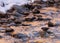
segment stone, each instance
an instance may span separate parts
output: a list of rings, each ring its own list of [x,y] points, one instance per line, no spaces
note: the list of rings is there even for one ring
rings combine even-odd
[[[1,27],[0,28],[0,33],[5,33],[5,28]]]
[[[24,15],[17,12],[16,11],[14,15],[16,17],[20,17]]]
[[[48,22],[48,27],[54,27],[56,25],[54,23],[50,22]]]
[[[23,15],[28,16],[29,14],[29,12],[24,12]]]
[[[46,32],[48,32],[46,31],[50,28],[46,27],[42,27],[41,29]]]
[[[30,24],[20,24],[23,26],[30,26]]]
[[[17,10],[18,13],[23,14],[25,12],[29,12],[28,8],[27,8],[23,6],[14,5],[13,7]]]
[[[2,39],[3,38],[0,34],[0,39]]]
[[[47,32],[48,34],[52,34],[54,32],[48,31]]]
[[[37,20],[40,21],[44,20],[44,18],[40,17],[38,17]]]
[[[33,21],[37,18],[33,17],[31,18],[26,18],[25,21]]]
[[[11,23],[6,25],[9,27],[10,26],[16,26],[16,24],[15,23]]]
[[[1,19],[0,22],[0,24],[7,23],[8,23],[7,19]]]
[[[49,21],[53,19],[50,18],[44,18],[45,21]]]
[[[34,14],[39,14],[41,12],[39,10],[35,9],[33,9],[35,10],[31,12]]]
[[[7,33],[12,32],[14,32],[14,29],[8,28],[4,31]]]
[[[19,33],[18,34],[14,34],[13,37],[18,39],[27,40],[28,38],[29,37],[25,34]]]
[[[24,6],[28,8],[30,10],[32,10],[36,7],[31,4],[25,4]]]

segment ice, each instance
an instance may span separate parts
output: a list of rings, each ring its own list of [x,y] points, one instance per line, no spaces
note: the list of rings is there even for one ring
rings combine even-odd
[[[34,2],[34,0],[0,0],[0,12],[5,13],[6,13],[7,10],[12,9],[10,8],[14,5],[24,5],[25,4]]]

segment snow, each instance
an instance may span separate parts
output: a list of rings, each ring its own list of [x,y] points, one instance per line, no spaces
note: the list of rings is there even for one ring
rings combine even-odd
[[[43,0],[45,2],[48,0]]]
[[[6,13],[6,11],[10,9],[13,5],[21,5],[34,2],[34,0],[0,0],[0,12],[5,13]]]

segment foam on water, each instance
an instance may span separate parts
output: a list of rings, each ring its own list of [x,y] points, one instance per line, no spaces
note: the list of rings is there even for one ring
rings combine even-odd
[[[6,13],[6,11],[10,9],[13,5],[21,5],[34,2],[34,0],[0,0],[0,12],[5,13]]]

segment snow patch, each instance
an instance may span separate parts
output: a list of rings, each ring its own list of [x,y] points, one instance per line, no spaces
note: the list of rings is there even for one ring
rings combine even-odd
[[[0,12],[5,13],[6,13],[7,10],[12,9],[10,8],[14,5],[23,5],[29,3],[33,3],[35,1],[33,0],[0,0]]]

